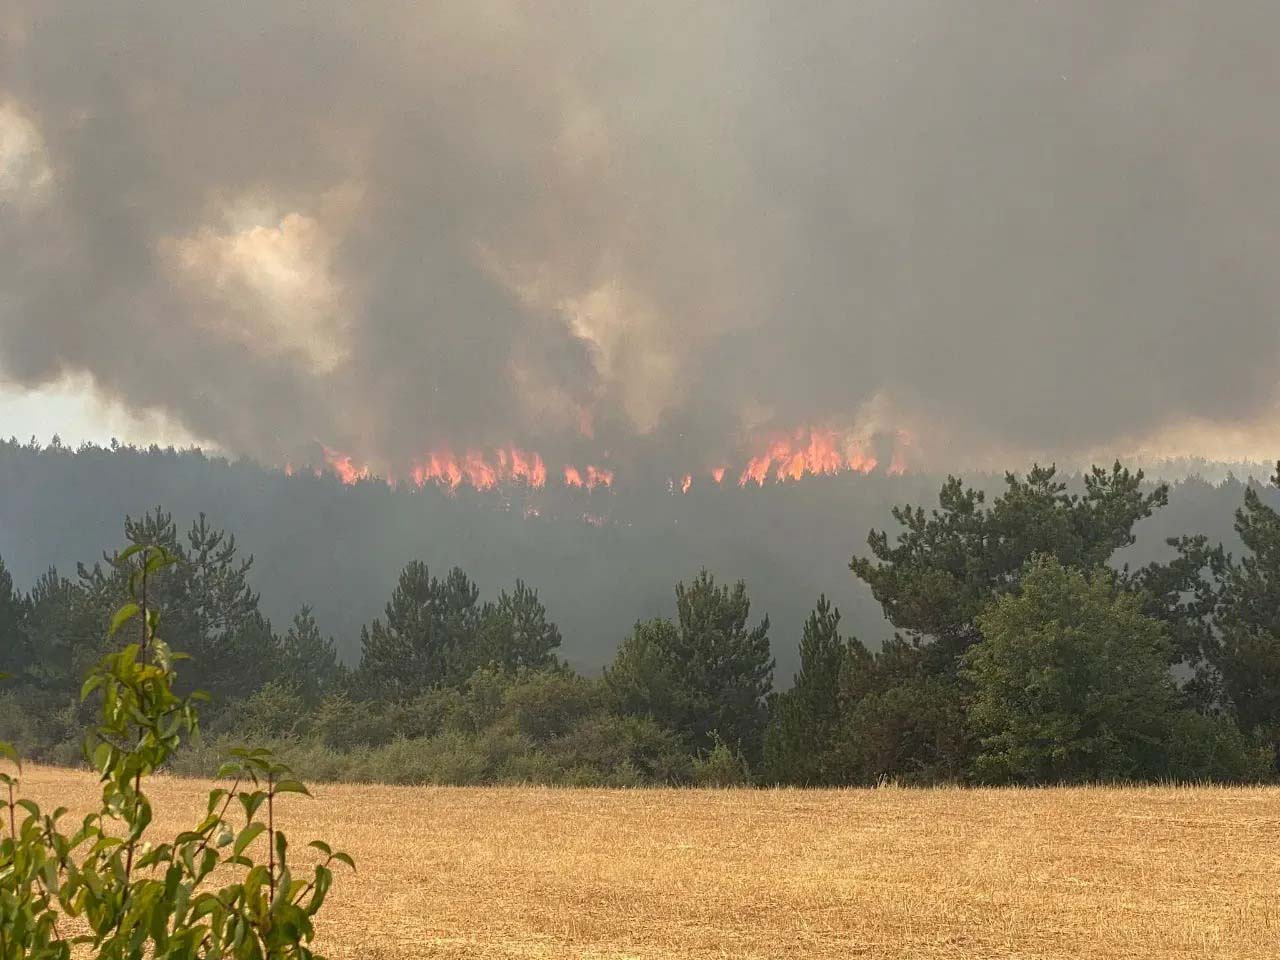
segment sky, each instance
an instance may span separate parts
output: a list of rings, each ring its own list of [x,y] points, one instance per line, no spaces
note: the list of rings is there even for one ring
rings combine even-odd
[[[743,476],[764,457],[776,479],[798,455],[808,468],[956,467],[1133,454],[1269,461],[1280,447],[1277,326],[1280,130],[1270,119],[1280,84],[1275,5],[1158,0],[964,4],[903,0],[778,5],[755,0],[686,4],[246,2],[86,5],[65,0],[11,0],[0,13],[0,434],[199,444],[277,464],[327,458],[394,476],[430,476],[449,462],[511,463],[516,454],[633,476]]]

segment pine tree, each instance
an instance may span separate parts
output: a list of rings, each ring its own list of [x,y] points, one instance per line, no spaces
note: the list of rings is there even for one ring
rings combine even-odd
[[[558,662],[555,652],[561,644],[561,635],[557,626],[548,619],[546,608],[539,599],[537,592],[518,580],[512,593],[503,590],[495,604],[486,604],[481,615],[482,628],[475,659],[508,670],[523,668],[542,670],[556,666]],[[485,665],[478,662],[474,666]]]
[[[129,543],[159,546],[176,558],[176,563],[150,581],[148,603],[164,616],[170,637],[193,657],[192,684],[212,695],[215,708],[252,693],[275,675],[276,645],[270,624],[259,610],[259,597],[248,581],[254,558],[239,559],[235,537],[212,527],[203,513],[193,523],[182,545],[172,515],[159,507],[138,519],[125,518],[125,533]],[[121,559],[121,554],[103,554],[103,561],[90,568],[79,566],[83,603],[104,626],[113,610],[126,599],[137,558]]]
[[[30,656],[26,633],[27,604],[14,587],[12,576],[0,557],[0,672],[14,678],[19,678],[27,668]]]
[[[834,749],[841,723],[841,682],[846,663],[851,658],[866,659],[867,651],[856,638],[843,639],[839,632],[840,613],[822,594],[804,626],[800,647],[801,665],[792,687],[774,697],[771,719],[765,742],[765,769],[770,779],[804,785],[823,785],[839,782],[839,774]]]
[[[711,750],[717,737],[755,763],[759,761],[767,715],[766,699],[772,687],[774,661],[770,652],[767,615],[753,628],[748,627],[750,603],[742,580],[731,586],[718,586],[713,578],[704,568],[690,584],[680,583],[676,589],[678,629],[671,636],[674,642],[668,654],[677,682],[678,709],[682,715],[682,728],[696,749]]]
[[[368,694],[393,698],[411,696],[438,685],[462,682],[475,666],[484,610],[478,603],[479,590],[461,569],[453,568],[443,581],[432,577],[425,563],[414,561],[404,567],[385,611],[385,620],[377,619],[361,632],[362,656],[357,685]]]
[[[341,672],[333,640],[322,635],[310,606],[304,605],[295,616],[287,633],[280,641],[280,677],[309,707],[317,704],[332,688]]]
[[[1220,588],[1217,639],[1209,655],[1219,674],[1225,703],[1234,710],[1241,728],[1248,733],[1261,733],[1280,750],[1280,514],[1263,500],[1257,488],[1246,487],[1243,504],[1236,514],[1235,527],[1247,551],[1238,562],[1229,560]],[[1271,484],[1280,486],[1280,462]]]

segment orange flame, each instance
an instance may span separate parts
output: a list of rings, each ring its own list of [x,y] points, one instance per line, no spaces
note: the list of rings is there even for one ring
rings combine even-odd
[[[416,485],[421,486],[430,481],[454,490],[464,482],[478,490],[489,490],[501,483],[523,483],[534,488],[543,487],[546,481],[546,467],[540,455],[524,451],[515,447],[497,448],[490,457],[478,450],[469,450],[457,458],[447,448],[433,452],[422,462],[412,467],[411,476]]]
[[[369,479],[372,475],[370,470],[367,466],[360,468],[355,467],[351,457],[340,453],[327,447],[322,447],[324,455],[327,464],[345,485],[351,485],[362,479]]]
[[[777,440],[761,455],[751,458],[739,478],[739,487],[752,481],[761,486],[771,474],[776,482],[801,479],[805,476],[832,475],[848,470],[860,473],[870,473],[877,465],[876,458],[865,450],[861,442],[856,440],[841,440],[833,430],[810,430],[806,441],[803,431],[798,432],[793,440]]]
[[[829,476],[847,472],[869,474],[880,465],[863,438],[832,429],[810,428],[797,430],[791,437],[773,440],[762,453],[748,459],[738,478],[738,485],[745,487],[750,481],[761,487],[771,478],[774,482],[796,481],[809,476]],[[457,456],[447,448],[437,448],[411,467],[408,476],[419,488],[430,481],[454,491],[464,484],[482,492],[504,485],[520,484],[537,490],[547,485],[548,468],[540,454],[510,445],[486,451],[472,448]],[[567,463],[561,468],[564,486],[591,491],[599,487],[612,488],[615,477],[614,470],[589,463],[583,468]],[[324,446],[325,463],[347,485],[373,477],[369,465],[357,465],[350,456]],[[887,473],[896,476],[905,473],[912,437],[906,431],[899,431]],[[669,489],[687,493],[692,487],[693,473],[685,473],[669,481]],[[730,468],[723,465],[708,470],[716,485],[722,484]],[[284,472],[291,477],[295,469],[291,462],[285,462]],[[387,482],[393,487],[405,477],[390,476]]]
[[[897,434],[897,442],[887,471],[889,475],[899,476],[905,473],[907,468],[906,457],[906,449],[910,447],[912,442],[911,434],[901,430]]]
[[[614,480],[614,474],[612,470],[588,464],[582,473],[574,465],[566,465],[563,471],[564,481],[567,486],[592,490],[598,486],[611,487]]]

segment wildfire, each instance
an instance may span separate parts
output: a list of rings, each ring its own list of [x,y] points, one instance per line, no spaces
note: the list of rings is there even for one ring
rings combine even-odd
[[[563,472],[565,485],[570,487],[583,488],[591,491],[597,487],[611,487],[614,481],[614,474],[612,470],[597,467],[593,465],[587,465],[584,472],[571,465],[566,465]]]
[[[832,430],[810,430],[805,441],[804,431],[799,431],[793,439],[775,441],[766,452],[749,460],[739,479],[739,487],[751,482],[761,485],[772,475],[775,481],[798,480],[807,475],[832,475],[847,470],[864,474],[873,471],[877,465],[877,459],[865,449],[861,441],[843,440]]]
[[[355,484],[358,480],[371,478],[372,474],[368,467],[356,468],[350,456],[341,454],[327,447],[323,447],[324,456],[327,464],[339,478],[343,484],[350,485]]]
[[[755,483],[797,481],[808,476],[828,476],[844,473],[870,474],[880,466],[867,438],[831,429],[800,429],[789,438],[773,440],[760,454],[750,457],[737,477],[740,488]],[[469,449],[457,456],[449,448],[439,447],[412,465],[406,478],[419,488],[431,482],[453,491],[464,485],[484,492],[498,487],[520,485],[533,489],[543,489],[548,483],[548,467],[540,454],[510,445],[487,450]],[[581,467],[570,463],[559,468],[564,486],[589,491],[599,488],[613,488],[615,471],[591,463]],[[350,456],[324,446],[324,461],[345,485],[374,477],[369,465],[357,465]],[[899,430],[886,472],[894,477],[907,471],[907,453],[912,444],[911,435]],[[694,473],[682,473],[669,481],[669,490],[688,494],[694,479]],[[706,471],[715,484],[722,485],[731,468],[722,464]],[[285,473],[291,476],[295,470],[292,463],[285,463]],[[406,477],[389,477],[387,482],[393,486]]]
[[[540,455],[514,447],[499,448],[488,454],[478,450],[470,450],[457,457],[449,450],[439,450],[428,455],[426,459],[413,467],[410,477],[418,487],[432,481],[452,490],[465,483],[478,490],[489,490],[502,483],[521,483],[533,488],[542,488],[546,482],[546,467]]]

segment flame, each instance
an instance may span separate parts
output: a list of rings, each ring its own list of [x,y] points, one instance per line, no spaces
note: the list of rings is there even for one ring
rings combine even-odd
[[[792,440],[783,439],[773,442],[765,452],[750,459],[739,477],[739,487],[751,482],[762,485],[771,474],[776,482],[801,479],[805,476],[833,475],[847,470],[860,473],[870,473],[877,465],[876,457],[867,452],[862,441],[848,438],[842,439],[834,430],[808,430],[807,440],[804,431],[799,431]]]
[[[897,442],[887,471],[890,476],[902,476],[907,470],[906,458],[906,449],[912,445],[912,438],[910,434],[900,429],[897,433]]]
[[[284,474],[288,477],[292,477],[294,472],[293,464],[287,460],[284,466]]]
[[[588,464],[582,473],[574,465],[566,465],[563,470],[564,481],[567,486],[592,490],[598,486],[611,487],[614,481],[614,474],[612,470]]]
[[[512,446],[497,449],[488,455],[479,450],[468,450],[459,457],[446,449],[437,450],[411,469],[411,478],[418,487],[433,481],[454,491],[464,483],[478,490],[489,490],[502,483],[522,483],[534,488],[544,487],[546,480],[546,468],[541,456]]]
[[[771,478],[774,482],[797,481],[810,476],[830,476],[846,472],[869,474],[880,466],[867,437],[832,429],[803,427],[788,438],[774,439],[762,452],[749,458],[737,478],[740,488],[752,482],[761,487]],[[540,454],[510,445],[487,450],[469,449],[457,456],[447,447],[437,448],[412,465],[407,476],[419,488],[431,481],[453,492],[464,484],[482,492],[506,485],[523,485],[531,489],[542,489],[547,485],[548,467]],[[560,468],[564,486],[592,491],[598,487],[612,488],[615,478],[614,470],[589,463],[582,468],[570,463]],[[373,477],[369,465],[357,465],[350,456],[323,446],[325,463],[347,485]],[[908,471],[908,452],[913,444],[912,435],[900,429],[886,473],[895,477]],[[693,482],[693,473],[683,473],[669,481],[669,490],[688,494]],[[730,467],[721,465],[708,470],[716,485],[722,485]],[[405,476],[388,476],[387,483],[395,487]],[[283,472],[292,477],[295,467],[287,461]]]
[[[325,459],[327,464],[345,485],[351,485],[362,479],[369,479],[372,475],[370,469],[366,466],[359,468],[355,467],[351,457],[340,453],[327,447],[322,447]]]

